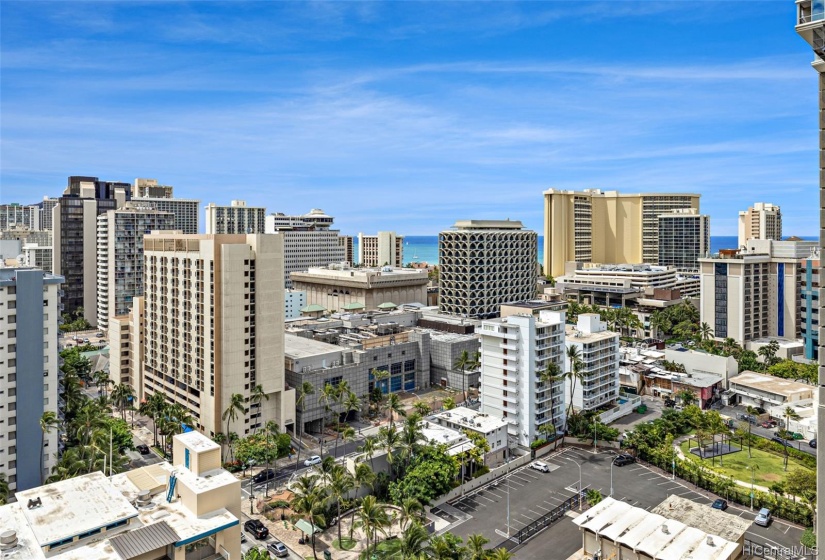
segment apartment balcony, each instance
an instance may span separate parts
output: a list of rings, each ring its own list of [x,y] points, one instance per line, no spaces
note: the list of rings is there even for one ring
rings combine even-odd
[[[518,345],[514,342],[506,341],[499,344],[499,348],[505,349],[509,351],[514,351],[518,350]]]
[[[518,368],[517,364],[513,364],[507,363],[509,364],[503,364],[499,367],[507,371],[514,372],[518,372]]]

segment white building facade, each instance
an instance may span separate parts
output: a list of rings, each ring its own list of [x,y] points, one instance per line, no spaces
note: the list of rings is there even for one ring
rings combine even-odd
[[[564,425],[564,386],[561,380],[551,383],[542,381],[540,377],[550,363],[556,363],[560,374],[564,369],[565,312],[541,311],[537,317],[531,314],[517,315],[483,321],[480,331],[481,345],[481,412],[503,419],[509,423],[509,435],[516,444],[528,447],[531,442],[542,437],[540,427],[551,422],[560,433]]]
[[[576,381],[574,389],[569,383],[566,389],[568,399],[572,398],[573,408],[579,411],[588,411],[612,404],[618,399],[620,383],[619,368],[619,334],[607,330],[606,323],[601,321],[599,314],[579,314],[577,326],[567,325],[566,330],[565,347],[578,347],[578,353],[581,364],[579,370],[582,378]],[[565,354],[565,372],[573,371],[573,365],[569,357]]]
[[[264,233],[266,210],[262,207],[248,207],[244,200],[232,200],[230,206],[223,206],[210,203],[206,206],[205,212],[206,216],[206,234],[245,234]]]

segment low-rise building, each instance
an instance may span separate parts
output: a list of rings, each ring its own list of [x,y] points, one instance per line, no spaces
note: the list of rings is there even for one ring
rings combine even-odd
[[[485,455],[485,463],[496,462],[505,459],[508,446],[508,423],[501,418],[464,407],[457,407],[450,410],[439,412],[428,417],[428,421],[454,430],[472,432],[483,436],[487,441],[491,450]]]
[[[749,371],[744,371],[729,380],[730,393],[736,395],[738,403],[766,409],[771,406],[783,408],[804,401],[813,401],[816,387],[811,385]]]
[[[680,364],[685,368],[686,373],[691,374],[711,374],[723,377],[723,387],[727,389],[730,378],[738,374],[738,364],[736,360],[733,356],[725,356],[710,354],[701,350],[691,349],[680,347],[667,347],[664,352],[664,358],[669,361]]]
[[[284,316],[285,320],[293,319],[301,317],[301,309],[307,305],[306,300],[306,292],[292,289],[285,289],[285,312]]]
[[[666,559],[671,560],[709,559],[718,560],[739,560],[743,558],[744,536],[750,525],[748,521],[701,504],[673,495],[651,511],[608,497],[574,519],[573,523],[580,528],[582,536],[582,558],[632,558],[636,560]]]
[[[3,558],[66,560],[186,560],[196,553],[198,558],[240,558],[241,487],[237,478],[221,468],[220,446],[198,432],[174,436],[173,451],[174,462],[156,464],[106,478],[102,472],[96,472],[19,492],[16,503],[0,506],[0,526],[3,530],[0,548]]]
[[[385,267],[368,269],[360,268],[352,268],[346,265],[332,265],[322,268],[311,268],[305,272],[291,272],[292,286],[297,290],[306,292],[306,302],[308,306],[319,305],[329,311],[349,311],[385,309],[394,309],[402,304],[415,303],[425,303],[427,299],[427,286],[429,279],[426,270]]]
[[[685,373],[668,371],[660,367],[656,367],[644,372],[643,376],[647,392],[653,396],[665,398],[674,398],[684,391],[688,391],[694,395],[696,404],[703,409],[708,408],[713,401],[718,398],[723,390],[723,377],[710,373]]]

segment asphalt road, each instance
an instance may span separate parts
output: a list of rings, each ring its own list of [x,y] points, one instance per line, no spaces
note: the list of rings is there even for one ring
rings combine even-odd
[[[579,463],[581,467],[582,487],[600,490],[607,497],[611,491],[611,454],[568,449],[541,459],[555,469],[549,473],[543,473],[524,467],[517,469],[496,487],[487,486],[473,495],[457,500],[451,504],[469,517],[451,531],[464,538],[473,533],[481,533],[491,541],[489,546],[505,545],[515,553],[515,558],[528,560],[565,560],[581,547],[581,534],[567,516],[515,549],[506,537],[508,529],[507,496],[509,487],[509,528],[511,533],[517,531],[533,520],[550,511],[575,493],[579,480]],[[639,464],[633,464],[623,467],[613,467],[613,497],[649,510],[674,493],[702,504],[711,504],[718,497],[710,493],[694,489],[678,478],[674,480]],[[782,548],[798,547],[803,529],[776,519],[768,529],[751,524],[745,538],[767,545]],[[756,513],[732,504],[726,512],[751,521]]]

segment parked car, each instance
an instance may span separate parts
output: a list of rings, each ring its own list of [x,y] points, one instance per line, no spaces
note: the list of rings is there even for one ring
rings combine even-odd
[[[754,523],[761,526],[766,527],[770,524],[772,520],[772,516],[771,511],[767,508],[761,508],[755,518]]]
[[[99,332],[94,335],[98,338],[102,338],[104,337],[104,333],[103,332]]]
[[[85,344],[89,344],[90,343],[90,339],[86,338],[85,338],[81,341]]]
[[[766,420],[762,422],[761,422],[760,426],[769,429],[774,428],[777,426],[777,422],[774,420]]]
[[[542,472],[549,473],[551,470],[548,464],[541,461],[534,461],[529,467],[533,469]]]
[[[288,549],[286,547],[282,542],[276,540],[270,543],[267,548],[275,557],[279,558],[283,558],[289,555]]]
[[[146,444],[141,444],[136,446],[137,451],[141,454],[143,455],[147,455],[151,453],[150,449]]]
[[[637,462],[633,456],[626,454],[618,454],[613,460],[613,464],[620,467],[623,466]]]
[[[308,467],[322,463],[322,460],[320,456],[314,455],[304,460],[304,465]]]
[[[719,498],[714,501],[712,505],[712,508],[724,511],[728,508],[728,504],[726,500]]]
[[[809,441],[809,446],[813,448],[816,448],[817,446],[817,442],[816,438],[813,439]]]
[[[804,435],[800,433],[796,432],[793,432],[789,435],[795,440],[802,440],[804,439]]]
[[[241,542],[242,544],[247,542],[246,532],[241,531]]]
[[[261,521],[256,519],[252,519],[247,521],[244,525],[244,529],[252,535],[259,540],[263,540],[267,538],[269,534],[267,527],[263,525]]]
[[[275,478],[276,474],[273,469],[265,469],[253,476],[253,482],[257,484],[257,483],[261,483]]]
[[[775,436],[770,439],[775,442],[787,447],[793,447],[793,442],[785,439],[779,436]]]
[[[667,408],[671,408],[675,407],[676,403],[676,401],[672,399],[665,399],[664,402],[664,406]]]

